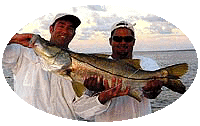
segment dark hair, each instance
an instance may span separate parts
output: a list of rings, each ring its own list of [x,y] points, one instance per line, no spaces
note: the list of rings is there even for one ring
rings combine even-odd
[[[73,22],[69,20],[59,19],[57,20],[50,26],[54,27],[57,21],[62,21],[60,20],[68,21],[72,23],[72,26],[75,30],[76,28],[73,23]]]

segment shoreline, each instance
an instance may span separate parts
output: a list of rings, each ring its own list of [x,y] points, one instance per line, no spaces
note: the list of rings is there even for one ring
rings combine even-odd
[[[142,53],[155,52],[177,52],[181,51],[179,52],[188,51],[197,51],[194,49],[184,49],[182,50],[165,50],[151,51],[144,51],[146,50],[142,51],[138,50],[134,50],[133,53]],[[98,52],[96,53],[85,53],[88,54],[111,54],[111,52]]]
[[[139,51],[135,50],[134,52],[172,52],[185,51],[197,51],[194,49],[186,49],[182,50],[165,50],[151,51]]]

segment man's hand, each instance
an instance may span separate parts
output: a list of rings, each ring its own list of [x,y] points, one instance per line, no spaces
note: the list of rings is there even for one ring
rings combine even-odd
[[[162,90],[161,89],[163,85],[163,82],[158,80],[152,80],[146,83],[148,84],[142,88],[143,90],[144,95],[145,97],[150,99],[154,99],[160,94]]]
[[[15,44],[20,44],[26,47],[33,48],[34,46],[34,45],[29,43],[30,39],[32,38],[33,34],[20,34],[16,33],[11,39],[8,44],[17,43]]]
[[[105,103],[109,100],[110,100],[115,97],[121,96],[128,95],[129,89],[131,88],[127,87],[126,88],[123,92],[121,89],[122,85],[122,79],[118,79],[117,84],[116,86],[116,78],[114,77],[112,78],[111,89],[108,84],[108,80],[104,80],[105,91],[104,89],[104,91],[100,93],[98,98],[100,102],[100,103],[104,104]]]
[[[103,76],[100,77],[96,75],[90,77],[86,77],[85,81],[84,82],[84,86],[91,91],[100,92],[105,90],[105,88],[103,84]]]

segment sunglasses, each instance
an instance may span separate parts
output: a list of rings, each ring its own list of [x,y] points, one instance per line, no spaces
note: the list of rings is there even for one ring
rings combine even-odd
[[[122,42],[123,39],[125,43],[126,42],[131,42],[136,39],[132,36],[123,36],[125,37],[119,36],[113,36],[112,39],[116,42]]]

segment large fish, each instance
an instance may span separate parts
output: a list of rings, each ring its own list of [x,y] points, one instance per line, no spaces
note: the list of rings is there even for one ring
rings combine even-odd
[[[174,91],[182,94],[187,90],[180,80],[180,77],[184,75],[188,70],[188,66],[186,63],[178,64],[164,68],[154,71],[146,71],[141,69],[137,65],[133,65],[136,60],[114,60],[106,58],[100,55],[92,54],[76,53],[72,51],[59,48],[55,46],[50,44],[50,42],[45,40],[38,35],[34,35],[30,42],[35,44],[34,50],[36,54],[40,57],[43,68],[48,71],[53,72],[67,79],[72,79],[74,89],[78,96],[81,96],[85,88],[84,88],[83,84],[85,75],[103,75],[104,78],[110,80],[114,76],[117,78],[122,78],[123,90],[127,85],[131,86],[129,96],[133,97],[139,101],[141,101],[141,94],[135,88],[140,88],[145,86],[148,81],[156,79],[162,81],[164,85]]]

